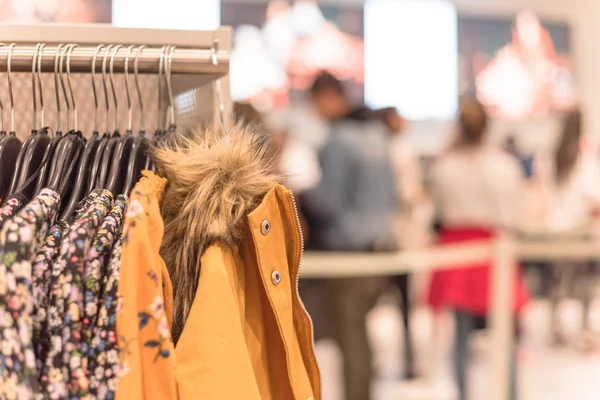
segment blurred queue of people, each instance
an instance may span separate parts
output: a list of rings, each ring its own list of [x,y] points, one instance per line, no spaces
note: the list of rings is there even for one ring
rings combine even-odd
[[[600,169],[597,158],[582,154],[580,144],[582,131],[580,110],[567,115],[558,148],[551,156],[534,158],[519,151],[514,140],[508,140],[503,147],[490,145],[488,140],[489,122],[485,108],[474,99],[462,102],[453,140],[436,158],[430,171],[427,188],[418,157],[403,135],[406,123],[395,108],[372,110],[365,107],[353,107],[345,94],[343,84],[330,74],[324,73],[316,78],[309,92],[310,107],[289,112],[294,114],[270,116],[264,119],[248,105],[236,104],[236,115],[246,122],[263,125],[272,131],[271,154],[298,200],[307,249],[319,251],[384,252],[424,245],[431,241],[440,245],[491,239],[501,230],[535,232],[571,232],[586,226],[600,210]],[[389,278],[373,277],[301,280],[301,294],[314,323],[315,339],[333,338],[342,351],[346,400],[367,400],[371,397],[372,355],[366,328],[366,317],[383,291],[393,285],[400,289],[405,343],[403,356],[407,379],[416,376],[411,338],[409,273]],[[454,266],[432,274],[425,298],[433,309],[451,310],[455,317],[454,368],[460,400],[466,399],[468,342],[471,333],[487,325],[490,262]],[[597,273],[595,262],[575,263],[567,268],[554,267],[542,261],[538,263],[547,278],[547,290],[554,306],[566,295],[579,294],[587,314],[593,291],[590,275]],[[516,319],[529,298],[522,273],[515,278],[513,308]],[[516,360],[513,356],[511,398],[516,399]],[[556,345],[565,342],[558,321],[554,321]],[[595,341],[588,335],[588,347],[595,347]],[[424,223],[414,225],[419,216]]]

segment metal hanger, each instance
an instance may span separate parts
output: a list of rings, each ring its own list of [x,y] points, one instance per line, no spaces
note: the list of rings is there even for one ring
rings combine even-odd
[[[163,58],[164,68],[165,72],[163,76],[165,80],[165,84],[167,91],[168,105],[165,114],[164,129],[161,138],[159,139],[159,143],[167,143],[175,129],[175,123],[174,100],[171,79],[171,71],[172,57],[176,46],[167,46],[165,50],[165,57]]]
[[[113,136],[118,136],[120,132],[119,130],[118,115],[118,99],[116,93],[114,81],[114,63],[115,57],[118,52],[123,46],[121,45],[117,45],[113,47],[112,53],[110,58],[109,71],[109,78],[111,89],[114,105],[114,120],[115,128]]]
[[[146,46],[143,45],[138,47],[134,62],[134,66],[135,84],[138,97],[140,112],[140,128],[139,133],[135,138],[130,154],[127,166],[126,178],[123,187],[122,194],[129,195],[135,184],[139,179],[141,175],[141,171],[144,169],[146,161],[149,156],[149,143],[145,135],[144,124],[143,101],[139,81],[138,61],[141,53]],[[128,89],[128,61],[126,57],[125,66],[125,72],[126,86]]]
[[[115,126],[115,132],[111,134],[110,129],[110,104],[107,81],[107,69],[108,57],[112,49],[116,47],[115,45],[107,45],[103,58],[102,69],[102,80],[105,97],[106,113],[106,128],[105,135],[109,135],[109,138],[103,153],[97,177],[94,184],[94,188],[101,189],[105,187],[106,182],[109,172],[109,167],[111,164],[113,152],[118,136],[120,136]],[[117,104],[115,95],[115,109]]]
[[[63,138],[61,122],[61,103],[59,85],[59,67],[60,55],[62,52],[64,45],[61,43],[56,47],[54,61],[54,83],[56,104],[57,116],[57,121],[55,133],[54,133],[50,147],[50,161],[41,168],[35,190],[36,196],[45,187],[50,179],[50,176],[54,176],[56,170],[56,166],[58,158],[56,155],[59,151],[59,144]],[[42,93],[41,82],[41,57],[38,57],[38,82],[40,93]],[[43,103],[41,103],[42,127],[44,126],[44,118]]]
[[[10,107],[9,126],[9,134],[14,134],[16,137],[14,118],[14,102],[12,82],[11,71],[12,54],[13,50],[16,45],[13,43],[8,46],[7,61],[7,76]],[[15,167],[7,193],[8,195],[13,194],[18,186],[18,182],[23,159],[28,146],[34,135],[29,135],[23,142],[21,147],[17,156]]]
[[[18,158],[22,144],[21,140],[19,140],[14,132],[6,133],[4,115],[4,105],[0,99],[1,126],[0,137],[0,198],[4,200],[6,194],[9,189],[16,167]],[[0,47],[7,47],[4,43],[0,43]]]
[[[69,221],[74,213],[80,201],[83,200],[86,194],[86,188],[88,183],[97,171],[94,167],[94,163],[102,141],[97,129],[97,120],[98,102],[94,79],[95,73],[95,66],[98,53],[103,46],[101,45],[97,47],[92,60],[92,86],[95,104],[94,117],[94,127],[92,135],[87,141],[82,151],[80,159],[78,163],[74,182],[70,197],[61,215],[62,220]],[[72,97],[73,95],[70,80],[70,60],[71,52],[67,57],[67,75]],[[74,105],[74,128],[78,133],[77,126],[77,112],[74,97],[71,98]]]
[[[87,183],[86,193],[90,193],[95,186],[95,182],[98,178],[98,171],[101,165],[102,159],[111,135],[108,131],[108,125],[103,135],[101,136],[99,146],[95,154],[91,169],[90,178]],[[98,135],[99,137],[98,122],[98,114],[99,108],[98,93],[95,82],[97,57],[99,53],[105,46],[102,44],[97,46],[94,53],[92,61],[91,76],[92,89],[94,100],[94,117],[93,136]],[[106,102],[108,103],[108,100],[105,95]],[[108,113],[108,104],[107,105],[107,115]]]
[[[165,53],[168,46],[163,46],[160,53],[159,60],[157,78],[157,91],[158,95],[156,128],[152,137],[151,142],[153,145],[157,145],[162,138],[163,134],[163,124],[162,120],[163,116],[163,72]],[[145,163],[144,169],[149,170],[155,171],[155,167],[152,161],[150,154],[148,154]]]
[[[166,114],[165,129],[167,133],[174,131],[175,127],[175,112],[174,99],[172,87],[172,60],[173,56],[176,46],[169,46],[168,50],[168,54],[165,60],[165,76],[166,82],[167,92],[169,103]]]
[[[54,186],[58,185],[58,181],[60,178],[61,171],[70,148],[72,137],[69,133],[70,107],[63,74],[64,57],[67,51],[70,47],[70,44],[64,45],[61,44],[57,47],[55,61],[55,90],[57,106],[57,133],[60,137],[52,160],[50,174],[47,181],[48,186],[51,181]],[[66,130],[64,136],[62,129],[62,119],[61,102],[60,93],[62,90],[67,108],[67,117]]]
[[[39,88],[41,108],[43,105],[43,93],[41,85],[37,81],[38,76],[37,71],[39,65],[42,63],[38,61],[43,57],[43,49],[45,45],[37,43],[32,59],[32,85],[33,103],[31,139],[24,154],[15,191],[20,193],[24,198],[29,199],[35,194],[36,185],[42,168],[47,165],[50,158],[50,150],[52,142],[52,138],[48,135],[48,130],[42,127],[38,131],[37,118],[37,93],[36,88]]]
[[[159,59],[158,78],[157,82],[158,86],[158,98],[157,121],[157,127],[153,137],[153,143],[156,145],[161,138],[164,132],[163,129],[163,104],[164,100],[163,83],[163,77],[164,65],[165,53],[167,49],[167,46],[162,46]]]
[[[78,46],[75,44],[70,44],[65,47],[61,53],[59,71],[61,84],[67,106],[67,126],[68,132],[59,144],[55,157],[57,157],[57,161],[55,173],[49,181],[48,186],[61,194],[61,198],[67,198],[75,178],[75,169],[85,144],[82,133],[77,130],[77,121],[76,104],[71,82],[70,63],[72,52]],[[63,61],[65,54],[67,57],[66,63],[68,92],[67,91],[63,74]],[[70,123],[71,107],[73,107],[73,125],[74,129],[70,129]],[[69,103],[69,96],[71,101]]]
[[[122,193],[126,179],[128,168],[129,158],[137,136],[132,133],[131,129],[127,129],[124,135],[120,137],[115,146],[110,174],[105,188],[115,195]],[[131,96],[129,92],[128,76],[129,60],[132,50],[134,46],[129,46],[125,55],[124,68],[125,84],[127,95],[129,115],[131,115]],[[114,89],[114,77],[113,70],[114,58],[111,58],[110,73],[110,79],[116,106],[116,95]],[[117,123],[117,116],[115,112],[115,123]],[[131,117],[128,122],[131,123]]]
[[[143,50],[148,46],[142,45],[138,47],[134,61],[134,76],[140,111],[140,127],[139,125],[140,134],[145,135],[145,120],[144,107],[143,102],[142,95],[139,83],[139,72],[138,67],[139,57]]]
[[[49,173],[46,182],[46,186],[52,186],[57,187],[61,172],[64,165],[67,150],[69,138],[68,134],[69,130],[67,125],[66,133],[63,136],[62,123],[62,112],[61,89],[67,105],[67,124],[68,126],[69,110],[68,97],[66,93],[66,88],[64,84],[63,71],[63,65],[65,53],[69,49],[70,45],[63,45],[62,43],[57,46],[55,55],[54,66],[54,79],[57,115],[57,129],[56,133],[58,140],[52,159]]]
[[[31,69],[31,86],[33,97],[33,108],[31,133],[33,136],[23,157],[22,166],[19,172],[19,181],[15,190],[29,200],[37,191],[38,184],[42,170],[46,170],[52,155],[52,139],[48,133],[48,129],[41,125],[39,130],[37,123],[37,99],[36,88],[39,88],[40,106],[40,112],[43,121],[44,99],[44,94],[41,82],[41,72],[39,72],[45,44],[38,43],[34,51]]]
[[[133,44],[127,48],[127,52],[125,57],[124,66],[124,72],[125,84],[127,103],[128,114],[127,131],[132,133],[133,113],[132,103],[131,98],[129,80],[129,59],[131,54],[134,47]]]
[[[225,116],[225,106],[224,99],[221,82],[221,78],[217,78],[217,79],[213,81],[213,89],[217,100],[217,104],[219,115],[219,119],[222,129],[225,129],[226,125]],[[219,40],[215,38],[212,45],[211,50],[211,59],[213,66],[217,67],[218,63],[217,52],[218,52]]]
[[[32,58],[32,82],[33,104],[33,123],[31,134],[26,140],[20,150],[17,160],[17,165],[8,192],[9,195],[14,195],[18,190],[26,199],[30,199],[34,193],[35,185],[32,185],[33,179],[37,179],[39,172],[38,170],[44,159],[44,155],[48,146],[50,145],[51,139],[46,133],[37,131],[37,122],[36,118],[37,114],[36,75],[38,53],[41,45],[38,43],[34,51]],[[11,132],[15,131],[15,114],[13,92],[11,74],[11,68],[12,54],[15,44],[10,44],[9,49],[7,71],[9,78],[9,96],[11,103]]]

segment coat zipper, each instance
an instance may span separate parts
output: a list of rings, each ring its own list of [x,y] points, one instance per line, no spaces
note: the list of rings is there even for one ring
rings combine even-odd
[[[308,318],[310,326],[310,344],[318,375],[320,391],[318,395],[322,396],[323,390],[320,369],[316,357],[314,328],[312,319],[305,306],[300,296],[299,291],[300,274],[304,249],[304,237],[302,232],[300,219],[296,201],[294,195],[290,191],[290,196],[292,203],[298,232],[300,240],[300,249],[297,264],[297,273],[295,285],[295,295],[306,317]]]

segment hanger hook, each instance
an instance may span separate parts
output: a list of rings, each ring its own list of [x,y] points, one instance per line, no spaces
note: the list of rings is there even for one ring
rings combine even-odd
[[[7,58],[7,70],[8,86],[10,105],[11,109],[10,120],[10,132],[15,132],[15,112],[13,92],[12,82],[11,75],[11,69],[12,55],[14,48],[17,45],[14,43],[10,43]]]
[[[174,98],[172,88],[171,72],[172,68],[172,60],[173,56],[176,46],[168,46],[168,54],[165,60],[165,75],[167,87],[169,102],[165,124],[165,130],[169,129],[171,125],[174,125],[175,121]]]
[[[92,61],[91,74],[91,78],[92,88],[94,100],[94,113],[93,128],[93,132],[98,132],[98,115],[99,105],[97,91],[95,83],[96,69],[97,56],[104,46],[105,45],[101,44],[96,47],[93,56]]]
[[[140,45],[137,50],[134,61],[134,76],[139,105],[140,111],[140,132],[141,134],[145,133],[145,126],[144,111],[142,95],[139,83],[139,74],[138,67],[139,57],[143,50],[148,46]]]
[[[45,127],[44,101],[43,95],[41,74],[42,72],[42,61],[44,49],[47,45],[45,43],[41,43],[39,48],[38,59],[37,64],[38,62],[37,71],[37,80],[39,96],[40,106],[40,114],[41,128]]]
[[[127,99],[128,111],[128,116],[127,131],[132,133],[132,125],[133,117],[132,104],[130,92],[129,81],[129,59],[131,54],[134,47],[135,46],[131,45],[127,48],[127,52],[125,56],[124,67],[124,72],[126,95]]]
[[[61,133],[61,106],[59,84],[59,67],[58,69],[59,61],[59,57],[61,53],[62,49],[64,45],[61,43],[56,46],[54,65],[54,74],[55,94],[56,98],[57,118],[57,131]]]
[[[79,45],[73,44],[69,47],[66,62],[67,75],[67,79],[73,112],[73,126],[75,131],[79,130],[78,129],[78,125],[77,110],[74,94],[72,87],[71,76],[71,58],[73,51]]]
[[[162,127],[162,122],[163,114],[162,116],[163,104],[163,73],[165,53],[167,46],[162,46],[159,59],[158,74],[158,103],[157,126],[157,130],[160,131]]]
[[[115,45],[107,45],[103,59],[102,67],[103,87],[105,96],[106,114],[106,132],[109,132],[109,125],[110,103],[109,98],[106,78],[107,70],[107,64],[108,56],[110,51]]]
[[[63,69],[64,65],[64,58],[67,52],[73,44],[68,44],[63,47],[60,54],[59,69],[60,82],[67,107],[67,132],[70,131],[70,118],[71,104],[70,104],[63,73],[64,73]]]
[[[0,112],[1,128],[1,132],[5,132],[5,127],[4,110],[4,106],[0,97]],[[1,42],[0,43],[0,47],[6,47],[6,44]]]
[[[114,104],[115,108],[114,111],[115,131],[118,131],[118,102],[114,82],[114,60],[117,53],[119,49],[123,47],[122,45],[115,45],[112,50],[112,53],[110,59],[110,73],[109,75]]]
[[[32,80],[32,96],[33,102],[32,123],[32,133],[36,132],[37,122],[37,93],[36,78],[37,60],[40,44],[39,42],[35,47],[32,57],[32,72],[31,76]]]
[[[222,90],[221,80],[222,79],[218,78],[213,81],[213,88],[217,101],[220,122],[223,129],[225,128],[225,107]],[[218,60],[217,55],[219,43],[219,40],[215,38],[212,46],[210,51],[212,64],[216,67],[218,66]]]

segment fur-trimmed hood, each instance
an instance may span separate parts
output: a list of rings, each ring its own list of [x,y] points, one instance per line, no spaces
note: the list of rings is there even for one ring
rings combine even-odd
[[[161,254],[168,268],[173,285],[174,301],[173,338],[176,342],[182,331],[193,301],[199,278],[201,257],[209,246],[217,244],[233,248],[240,243],[247,228],[247,215],[258,206],[267,192],[276,185],[278,178],[272,163],[264,157],[267,135],[252,126],[239,126],[224,129],[217,127],[199,129],[187,136],[175,134],[169,144],[154,149],[154,157],[159,175],[169,180],[160,206],[165,225],[164,237],[161,248]]]

